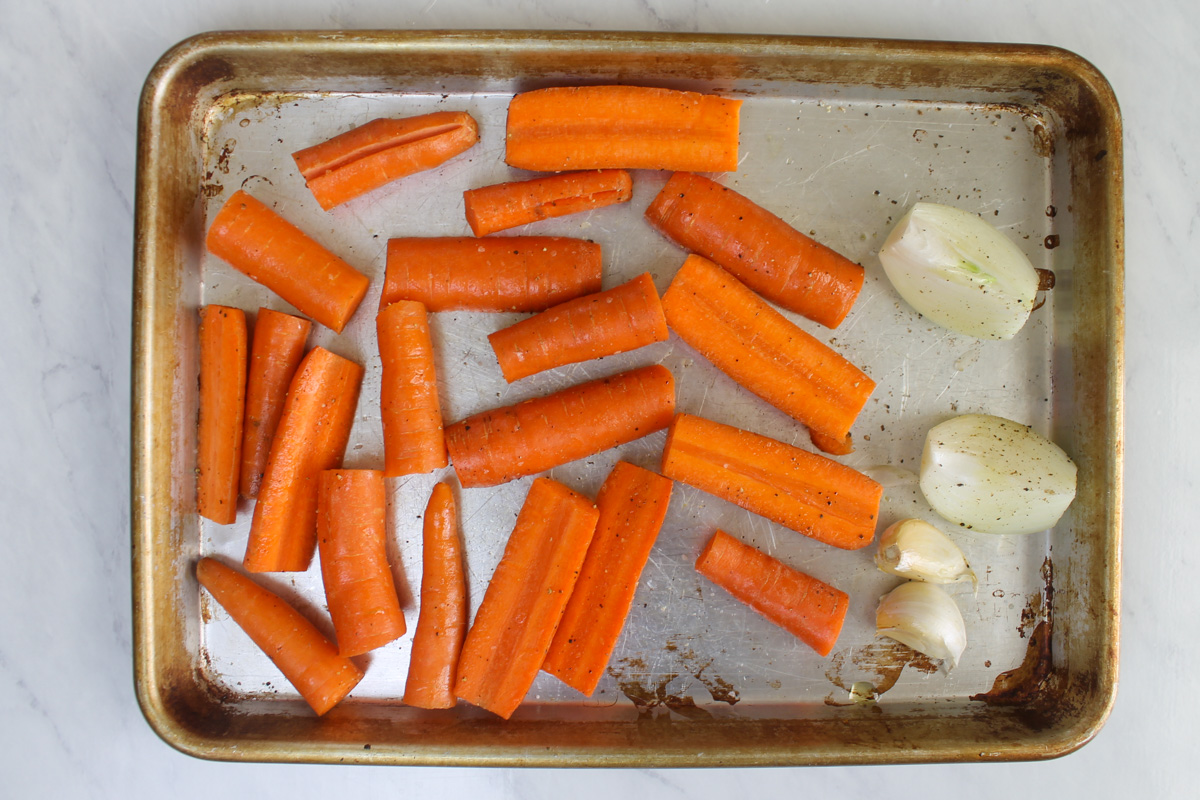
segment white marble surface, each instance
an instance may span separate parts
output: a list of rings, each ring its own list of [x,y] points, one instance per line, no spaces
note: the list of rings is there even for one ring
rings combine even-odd
[[[852,797],[1148,796],[1193,796],[1192,746],[1200,729],[1192,675],[1200,659],[1199,584],[1190,570],[1200,568],[1200,540],[1193,532],[1200,424],[1186,416],[1200,390],[1200,276],[1192,248],[1200,241],[1200,206],[1195,34],[1200,30],[1200,7],[1188,0],[1142,3],[1033,2],[784,2],[780,0],[417,0],[316,2],[213,0],[204,3],[0,1],[0,135],[9,155],[0,162],[0,268],[10,308],[0,318],[4,371],[0,386],[0,505],[6,518],[0,548],[0,793],[12,797],[313,797],[341,791],[456,797],[728,796],[739,790]],[[1121,686],[1113,715],[1096,740],[1075,754],[1049,763],[920,767],[608,772],[308,767],[207,763],[180,755],[157,739],[138,712],[132,682],[128,473],[132,219],[136,106],[141,83],[158,56],[177,40],[206,29],[277,28],[558,28],[758,32],[1047,43],[1079,52],[1105,72],[1122,104],[1126,131],[1128,372],[1123,627]]]

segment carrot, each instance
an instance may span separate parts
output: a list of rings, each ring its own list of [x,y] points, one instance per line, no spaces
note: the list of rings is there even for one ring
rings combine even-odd
[[[848,455],[854,452],[854,448],[852,434],[847,433],[842,438],[831,437],[814,430],[810,429],[809,433],[812,444],[823,452],[833,455]]]
[[[380,309],[399,300],[415,300],[423,303],[429,311],[462,310],[487,311],[537,311],[584,294],[599,291],[601,283],[601,246],[589,241],[558,237],[509,237],[486,239],[468,237],[391,239],[388,244],[386,275]]]
[[[697,571],[772,622],[796,636],[824,657],[831,652],[841,631],[848,608],[849,595],[803,572],[795,570],[763,552],[743,543],[721,530],[717,530],[702,551],[696,563]]]
[[[768,300],[833,329],[846,317],[860,291],[865,277],[863,268],[794,229],[781,219],[735,191],[699,175],[675,173],[644,213],[650,224],[679,245],[716,262]]]
[[[420,612],[413,640],[403,702],[412,706],[429,709],[452,708],[456,703],[454,692],[459,658],[468,625],[467,593],[454,495],[447,483],[437,483],[426,506],[423,524],[423,555]]]
[[[383,472],[373,470],[325,470],[319,475],[317,525],[321,572],[327,603],[334,625],[340,655],[348,657],[363,654],[391,642],[407,631],[386,552],[386,497]]]
[[[257,497],[274,435],[289,385],[299,365],[311,326],[309,320],[260,307],[255,321],[246,389],[245,409],[245,426],[242,444],[240,491],[247,498]]]
[[[209,251],[252,279],[273,291],[304,314],[337,332],[341,332],[366,294],[370,280],[323,247],[265,205],[239,189],[232,195],[215,217],[205,242]]]
[[[627,283],[613,289],[568,301],[487,336],[508,383],[544,370],[624,352],[667,339],[669,334],[662,304],[649,273],[644,273]]]
[[[385,473],[388,478],[428,472],[448,465],[431,339],[424,305],[414,301],[400,301],[389,305],[377,315],[378,343],[382,365],[381,390],[381,409],[384,438]]]
[[[543,171],[619,168],[665,169],[710,172],[737,170],[740,100],[658,88],[612,85],[550,88],[517,94],[509,104],[505,161],[513,167]]]
[[[671,425],[663,455],[662,474],[715,495],[812,538],[843,549],[860,549],[872,541],[883,487],[866,476],[842,464],[773,439],[699,417],[679,413]]]
[[[200,384],[197,471],[197,507],[199,515],[221,524],[231,524],[236,518],[246,379],[247,328],[244,313],[239,309],[210,304],[200,310]]]
[[[401,119],[377,119],[339,135],[325,142],[294,153],[293,158],[318,203],[326,210],[406,176],[434,168],[472,147],[479,139],[477,124],[468,113],[444,111]]]
[[[681,338],[715,364],[722,372],[781,410],[821,434],[838,439],[845,437],[874,388],[875,382],[834,350],[799,328],[726,271],[700,256],[690,255],[662,298],[668,324]]]
[[[491,185],[463,192],[467,220],[475,236],[482,236],[537,221],[630,201],[632,194],[632,179],[626,170],[598,170],[546,176],[523,181]]]
[[[612,654],[632,604],[639,579],[666,515],[673,483],[664,477],[626,462],[618,462],[600,490],[596,500],[599,513],[596,531],[569,601],[542,668],[587,696],[592,695]]]
[[[210,558],[202,558],[196,566],[197,578],[229,615],[269,657],[318,715],[323,715],[345,697],[362,680],[363,672],[348,659],[339,655],[337,649],[309,620],[272,592],[231,568]]]
[[[446,428],[446,441],[452,462],[464,487],[491,486],[536,473],[632,441],[668,426],[674,412],[674,378],[664,366],[653,365],[571,387],[551,395],[477,414]]]
[[[316,547],[318,481],[321,471],[340,467],[355,413],[363,367],[316,346],[305,357],[290,385],[270,452],[251,526],[244,565],[249,572],[306,571]]]
[[[537,478],[533,483],[465,641],[459,661],[455,696],[507,719],[514,712],[534,680],[554,636],[595,529],[598,513],[591,501],[549,478]]]

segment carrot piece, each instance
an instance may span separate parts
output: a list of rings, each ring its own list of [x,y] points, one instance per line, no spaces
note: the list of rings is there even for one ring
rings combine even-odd
[[[854,448],[852,434],[847,433],[842,438],[831,437],[814,430],[810,429],[809,433],[812,444],[823,452],[833,455],[848,455],[854,452]]]
[[[667,339],[669,334],[663,306],[649,273],[645,273],[613,289],[568,301],[487,336],[506,380],[510,383],[544,370],[624,352]]]
[[[236,519],[247,365],[247,332],[244,312],[239,309],[210,304],[200,310],[200,384],[197,471],[197,507],[199,515],[221,524],[230,524]]]
[[[858,296],[864,281],[864,268],[794,229],[781,219],[735,191],[699,175],[675,173],[644,213],[650,224],[679,245],[716,262],[768,300],[831,328],[836,328],[846,316]]]
[[[306,571],[316,547],[318,483],[320,472],[340,466],[353,422],[363,371],[361,366],[316,346],[305,357],[290,385],[270,452],[251,526],[244,565],[249,572]]]
[[[311,327],[309,320],[260,307],[254,326],[245,398],[245,423],[242,447],[240,490],[243,496],[254,499],[258,495],[271,445],[289,386],[300,363]]]
[[[388,244],[386,275],[380,309],[399,300],[415,300],[423,303],[429,311],[463,310],[486,311],[539,311],[561,302],[599,290],[601,283],[601,251],[599,245],[589,241],[559,237],[509,237],[486,239],[467,237],[391,239]]]
[[[679,336],[730,377],[776,407],[823,435],[843,439],[874,389],[875,382],[845,358],[791,322],[733,276],[708,260],[691,254],[679,270],[662,300],[668,324]]]
[[[382,366],[381,389],[381,410],[384,436],[385,476],[392,477],[429,472],[448,465],[432,345],[425,307],[416,301],[400,301],[389,305],[377,315],[378,344]]]
[[[413,640],[403,702],[412,706],[429,709],[453,708],[456,703],[454,692],[459,658],[468,626],[467,591],[454,495],[448,484],[439,482],[434,487],[426,508],[423,523],[423,555],[420,612]]]
[[[514,712],[534,680],[554,636],[595,529],[599,512],[589,499],[548,478],[537,478],[533,483],[465,641],[459,661],[455,696],[507,719]]]
[[[709,172],[737,170],[740,100],[659,88],[612,85],[550,88],[517,94],[509,105],[507,123],[506,162],[514,167],[542,171],[618,168],[670,169]]]
[[[294,154],[293,159],[321,207],[326,210],[406,176],[434,168],[472,147],[479,139],[477,124],[468,113],[444,111],[401,119],[377,119]]]
[[[849,595],[815,578],[791,568],[763,552],[738,540],[718,529],[702,551],[696,563],[697,571],[772,622],[796,636],[824,657],[832,651],[842,628],[849,604]]]
[[[446,441],[452,463],[464,487],[492,486],[542,471],[640,438],[668,426],[674,412],[674,378],[664,366],[653,365],[567,388],[556,393],[474,415],[446,428]]]
[[[207,235],[206,244],[209,251],[252,279],[270,289],[301,312],[338,333],[342,331],[365,295],[369,284],[368,279],[255,198],[240,190],[232,195],[215,217]]]
[[[386,552],[386,496],[383,473],[375,470],[325,470],[319,475],[317,525],[321,572],[327,603],[334,626],[340,655],[348,657],[363,654],[391,642],[406,633],[406,626]]]
[[[872,542],[883,487],[857,471],[829,459],[767,437],[691,415],[678,414],[671,425],[663,455],[662,473],[667,477],[701,489],[812,538],[843,549],[859,549]]]
[[[632,179],[626,170],[597,170],[545,176],[524,181],[504,183],[463,191],[466,218],[474,234],[479,237],[529,223],[629,201],[632,196]]]
[[[666,515],[673,484],[669,479],[626,462],[618,462],[597,495],[598,519],[596,531],[569,601],[542,668],[587,696],[593,694],[614,649],[634,599],[639,579]]]

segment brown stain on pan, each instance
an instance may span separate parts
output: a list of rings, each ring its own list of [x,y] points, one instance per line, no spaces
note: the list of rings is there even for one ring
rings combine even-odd
[[[1051,629],[1049,621],[1042,621],[1034,628],[1022,663],[1016,668],[999,674],[988,692],[971,695],[969,699],[995,705],[1024,705],[1037,700],[1051,673]]]
[[[831,683],[849,693],[854,684],[866,681],[873,685],[873,696],[877,698],[895,686],[906,667],[911,667],[924,674],[932,674],[938,671],[939,665],[927,656],[897,642],[888,640],[872,643],[863,647],[850,647],[832,654],[825,676]],[[853,704],[836,701],[831,696],[825,699],[826,705],[840,706]]]

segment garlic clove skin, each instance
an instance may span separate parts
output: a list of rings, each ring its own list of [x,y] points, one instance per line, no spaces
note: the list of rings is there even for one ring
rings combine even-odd
[[[977,579],[959,547],[945,534],[932,525],[920,519],[904,519],[890,525],[881,535],[874,561],[878,568],[887,573],[908,579],[940,584],[950,584],[969,581],[977,591]]]
[[[908,581],[881,598],[876,614],[877,636],[888,637],[932,658],[941,660],[947,672],[956,667],[966,646],[965,624],[960,611],[954,600],[936,585],[918,581]]]

